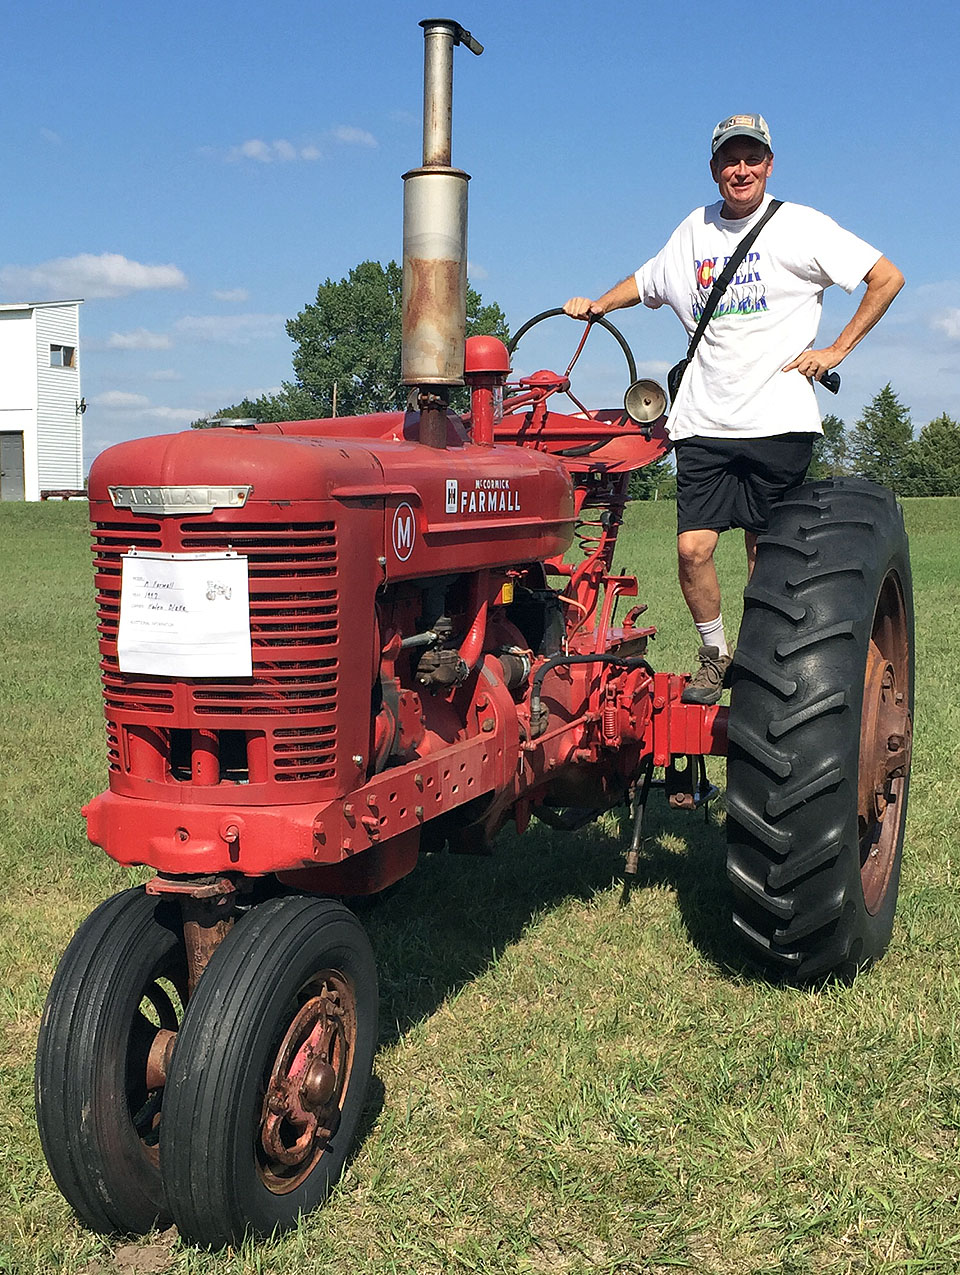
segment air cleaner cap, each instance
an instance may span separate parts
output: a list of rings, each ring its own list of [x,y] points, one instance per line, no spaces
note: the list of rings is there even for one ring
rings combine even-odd
[[[464,376],[487,374],[507,375],[510,371],[510,360],[508,352],[503,342],[491,335],[475,335],[467,338],[465,342]]]

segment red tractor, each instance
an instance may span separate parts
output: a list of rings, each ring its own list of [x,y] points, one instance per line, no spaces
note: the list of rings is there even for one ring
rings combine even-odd
[[[551,411],[547,400],[570,389],[570,373],[538,372],[508,385],[509,352],[492,337],[464,339],[466,175],[450,166],[449,112],[453,46],[481,47],[454,22],[427,21],[424,165],[404,177],[404,382],[416,389],[416,407],[361,417],[198,430],[114,446],[94,463],[89,483],[110,785],[84,809],[90,840],[123,865],[148,865],[156,875],[100,905],[72,939],[51,986],[39,1038],[36,1092],[42,1144],[55,1179],[84,1222],[99,1231],[143,1232],[172,1218],[185,1238],[215,1245],[288,1226],[323,1200],[341,1172],[361,1116],[378,1035],[376,966],[363,928],[342,900],[380,892],[412,870],[424,850],[483,851],[508,819],[524,830],[532,815],[567,830],[627,802],[635,815],[626,879],[635,870],[644,808],[654,785],[677,807],[694,809],[712,797],[704,757],[727,754],[728,861],[734,925],[759,963],[806,982],[849,977],[881,954],[891,933],[898,884],[911,752],[913,615],[908,549],[900,511],[889,492],[855,479],[810,483],[778,510],[747,589],[729,710],[681,703],[686,677],[653,669],[641,604],[614,621],[617,601],[638,596],[638,580],[612,568],[630,472],[665,454],[664,395],[652,382],[633,383],[624,410]],[[450,412],[447,387],[467,382],[470,413]]]

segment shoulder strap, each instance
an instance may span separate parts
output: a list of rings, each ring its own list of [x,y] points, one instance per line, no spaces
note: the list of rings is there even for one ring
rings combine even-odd
[[[706,302],[697,327],[688,347],[687,360],[691,358],[702,335],[728,285],[763,227],[780,207],[783,201],[773,199],[762,217],[738,244],[733,254],[721,274],[715,282]]]

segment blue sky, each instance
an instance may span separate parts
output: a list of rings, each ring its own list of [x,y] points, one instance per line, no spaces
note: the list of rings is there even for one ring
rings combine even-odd
[[[435,10],[413,0],[173,2],[153,6],[50,0],[42,6],[6,3],[3,156],[6,185],[0,253],[0,301],[82,296],[81,341],[87,458],[118,440],[185,427],[192,419],[289,379],[292,346],[283,329],[327,277],[338,279],[360,260],[401,256],[401,173],[419,163],[423,16],[453,16],[487,47],[481,58],[456,50],[453,162],[470,173],[470,281],[503,307],[512,326],[574,294],[597,295],[653,254],[689,209],[716,196],[707,168],[711,129],[727,113],[760,110],[770,122],[776,157],[772,193],[820,208],[882,250],[904,270],[908,284],[885,319],[843,366],[839,399],[820,394],[821,407],[854,422],[864,403],[889,379],[920,427],[943,409],[960,418],[960,283],[956,157],[960,152],[960,10],[944,2],[707,4],[467,0]],[[684,352],[683,333],[672,314],[636,308],[618,316],[643,372],[659,375]],[[625,387],[621,357],[612,341],[595,332],[576,388],[592,407],[617,404]],[[565,367],[577,338],[572,322],[557,318],[520,346],[514,368]],[[856,300],[833,288],[825,305],[822,344],[839,333]]]

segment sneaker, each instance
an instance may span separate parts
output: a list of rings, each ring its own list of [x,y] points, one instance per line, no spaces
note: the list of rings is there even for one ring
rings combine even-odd
[[[681,702],[690,704],[709,705],[715,704],[720,700],[727,672],[732,662],[732,654],[720,656],[718,646],[700,646],[698,653],[700,668],[690,679],[681,696]]]

